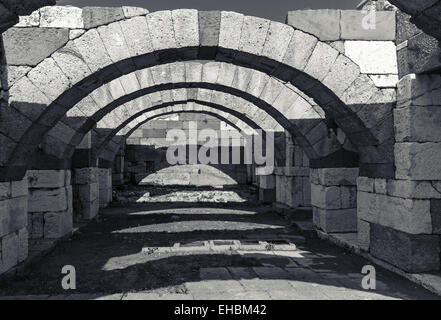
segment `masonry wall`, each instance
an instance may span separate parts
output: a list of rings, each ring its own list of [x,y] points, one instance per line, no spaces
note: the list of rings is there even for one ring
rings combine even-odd
[[[27,258],[28,254],[28,237],[27,224],[28,200],[27,179],[11,182],[1,182],[0,185],[0,274],[9,270]]]
[[[243,163],[244,155],[244,147],[228,147],[229,141],[220,137],[227,132],[234,132],[236,137],[240,137],[238,131],[219,119],[209,115],[192,113],[180,113],[169,116],[161,117],[150,121],[136,129],[127,140],[127,145],[125,151],[125,168],[126,176],[133,184],[148,185],[158,185],[213,186],[239,184],[247,184],[247,166]],[[174,129],[184,130],[187,136],[194,134],[198,135],[201,130],[208,129],[214,130],[218,136],[219,147],[212,150],[216,149],[218,154],[218,164],[211,165],[204,165],[199,162],[194,164],[189,164],[190,144],[186,145],[187,164],[173,165],[169,164],[166,157],[167,149],[175,142],[166,140],[167,132]],[[221,153],[228,151],[231,159],[233,153],[240,154],[241,164],[220,164]],[[198,139],[198,145],[193,145],[198,153],[204,141]],[[230,142],[242,145],[244,139],[240,138]],[[196,124],[197,130],[190,129],[190,123]]]
[[[29,190],[27,224],[29,235],[29,246],[31,251],[39,251],[41,246],[45,246],[66,235],[72,231],[73,221],[72,189],[71,182],[71,170],[28,170],[27,175]]]

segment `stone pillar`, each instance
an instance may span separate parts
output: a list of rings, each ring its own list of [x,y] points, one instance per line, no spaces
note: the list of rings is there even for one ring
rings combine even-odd
[[[124,152],[121,147],[121,149],[117,152],[119,153],[115,156],[114,164],[112,172],[112,184],[115,186],[119,186],[124,184],[124,177],[125,159]]]
[[[0,182],[0,274],[4,273],[26,259],[28,255],[28,241],[27,222],[28,200],[28,192],[27,179],[19,181],[5,182]]]
[[[318,169],[311,169],[310,175],[311,189],[311,202],[313,209],[313,222],[316,228],[320,229],[328,233],[345,233],[357,231],[357,205],[356,198],[357,193],[356,182],[359,172],[359,168],[322,168]]]
[[[39,250],[40,245],[44,246],[72,232],[73,222],[72,190],[71,181],[71,170],[28,170],[27,176],[29,187],[28,212],[28,222],[29,242],[30,250]]]
[[[276,186],[275,175],[257,175],[257,180],[259,191],[259,201],[265,203],[273,203],[276,199]]]
[[[99,195],[99,169],[95,167],[90,167],[86,168],[82,168],[74,169],[73,176],[74,198],[74,207],[75,219],[81,219],[90,220],[96,217],[99,211],[99,206],[100,202]]]
[[[112,201],[112,169],[108,168],[99,168],[99,203],[101,208],[107,207]]]
[[[375,257],[385,261],[407,272],[426,272],[440,269],[441,202],[441,125],[441,109],[438,104],[441,99],[441,75],[414,75],[410,74],[402,78],[398,85],[398,102],[394,112],[395,142],[395,179],[375,179],[364,177],[358,178],[358,193],[359,243],[361,247]]]

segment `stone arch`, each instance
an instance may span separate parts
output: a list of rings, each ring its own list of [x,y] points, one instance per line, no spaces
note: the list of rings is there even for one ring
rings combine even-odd
[[[94,151],[92,152],[97,159],[103,158],[111,163],[120,147],[119,143],[126,140],[137,128],[146,123],[159,117],[179,113],[200,113],[213,116],[225,122],[239,132],[245,132],[248,134],[255,134],[257,130],[261,130],[263,129],[251,120],[243,121],[225,112],[220,111],[217,109],[201,105],[201,109],[204,108],[204,110],[194,110],[196,103],[190,103],[186,104],[178,104],[173,106],[160,108],[153,111],[148,111],[146,110],[140,115],[132,117],[120,126],[116,128],[108,135],[104,141],[94,147]],[[108,156],[101,157],[102,150],[106,152]],[[113,140],[113,144],[109,142]]]
[[[138,69],[180,60],[202,59],[224,61],[262,71],[297,87],[313,98],[323,109],[328,117],[346,132],[351,141],[359,145],[375,148],[382,145],[386,139],[382,130],[368,129],[376,126],[380,116],[367,110],[373,99],[383,104],[384,93],[376,87],[367,75],[361,73],[358,65],[329,45],[302,31],[281,23],[231,12],[202,12],[185,9],[155,12],[99,26],[90,27],[83,35],[69,42],[40,63],[10,88],[10,101],[21,124],[13,130],[16,135],[8,139],[8,147],[2,160],[2,166],[25,165],[24,156],[32,146],[38,145],[45,133],[62,118],[70,107],[102,84]],[[379,163],[380,159],[373,159],[372,163]],[[56,62],[56,56],[63,57]]]
[[[271,118],[277,119],[293,135],[298,137],[299,145],[311,149],[310,158],[325,157],[339,148],[335,132],[327,132],[327,123],[316,121],[323,117],[323,111],[310,99],[294,88],[271,78],[260,72],[217,62],[200,63],[195,61],[186,63],[170,64],[144,69],[117,79],[106,85],[101,86],[79,102],[68,112],[68,116],[84,118],[82,123],[74,119],[74,127],[80,133],[68,141],[64,140],[65,144],[74,145],[80,141],[84,133],[91,129],[92,123],[106,119],[112,120],[123,117],[123,113],[129,114],[143,108],[143,103],[148,106],[156,102],[183,101],[188,98],[198,98],[231,106],[230,109],[255,117],[257,122],[263,122]],[[63,122],[59,122],[48,134],[56,139],[63,136],[61,128],[67,128]],[[237,83],[233,77],[235,72],[244,74],[249,78],[245,85]],[[225,74],[225,70],[230,70],[233,74],[228,81],[218,79]],[[260,82],[260,89],[254,96],[247,91],[254,90],[250,87]],[[223,84],[212,84],[205,82],[210,77]],[[279,89],[277,98],[269,92],[274,87]],[[290,114],[282,109],[288,103],[291,107]],[[165,82],[172,81],[172,77],[182,82],[172,83]],[[185,77],[185,70],[193,71]],[[350,144],[346,143],[347,148],[353,149]],[[262,110],[256,109],[253,105],[259,106]],[[74,135],[72,128],[67,131]],[[146,94],[150,97],[145,101]],[[116,92],[112,96],[109,92]],[[310,147],[316,144],[315,149]]]

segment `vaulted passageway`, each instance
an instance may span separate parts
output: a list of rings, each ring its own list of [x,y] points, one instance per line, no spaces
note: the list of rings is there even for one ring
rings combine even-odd
[[[173,219],[173,211],[180,202],[238,202],[260,212],[255,206],[259,202],[265,209],[264,218],[281,213],[288,221],[308,218],[319,236],[343,239],[352,247],[374,259],[408,273],[440,271],[439,186],[441,167],[436,163],[439,143],[435,121],[426,121],[434,134],[423,134],[416,124],[422,118],[428,120],[427,113],[422,114],[409,107],[416,105],[432,110],[439,90],[439,75],[407,75],[398,82],[399,75],[395,32],[383,27],[397,24],[395,11],[381,12],[381,30],[363,30],[356,26],[361,12],[354,10],[338,12],[338,36],[329,38],[329,32],[302,23],[301,16],[291,11],[285,24],[226,11],[209,12],[185,9],[155,12],[140,8],[80,8],[46,7],[37,20],[25,19],[2,34],[3,44],[2,93],[0,135],[0,207],[2,214],[0,240],[2,250],[0,273],[9,271],[27,260],[27,256],[70,236],[75,226],[90,223],[92,234],[98,219],[118,220],[113,214],[126,220],[127,211],[138,210],[136,203],[142,203],[141,217],[145,208],[166,205],[166,219]],[[269,226],[269,235],[279,241],[292,230],[281,221],[283,232]],[[234,226],[219,221],[225,236],[234,233]],[[184,142],[173,144],[179,135],[168,139],[173,129],[184,134]],[[184,224],[165,223],[164,228],[186,228]],[[33,44],[38,37],[45,45],[36,49]],[[201,204],[193,204],[188,211],[200,211]],[[202,164],[200,156],[217,161]],[[191,223],[187,232],[200,230]],[[234,213],[239,208],[226,204]],[[94,236],[87,234],[80,242]],[[147,225],[155,224],[146,217]],[[191,162],[192,153],[198,158]],[[346,28],[353,23],[354,30]]]

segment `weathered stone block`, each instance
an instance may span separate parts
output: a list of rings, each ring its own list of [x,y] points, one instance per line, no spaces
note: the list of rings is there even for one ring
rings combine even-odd
[[[44,214],[44,239],[58,239],[62,237],[72,231],[72,211],[64,211],[62,212],[53,212]]]
[[[391,41],[345,41],[345,52],[347,56],[359,66],[362,73],[375,74],[397,74],[398,72],[396,52],[395,44]]]
[[[332,210],[316,208],[320,217],[320,226],[322,230],[328,233],[339,232],[352,232],[357,231],[357,212],[356,208]]]
[[[387,192],[387,180],[385,179],[375,179],[374,182],[374,192],[378,194],[386,194]]]
[[[395,156],[396,176],[399,179],[424,180],[441,180],[441,161],[439,161],[439,156],[441,152],[441,143],[436,143],[429,142],[425,143],[396,143],[394,151]]]
[[[74,7],[60,6],[48,6],[40,9],[40,27],[59,28],[81,29],[84,28],[84,25],[82,13],[82,9]]]
[[[319,185],[311,184],[311,202],[312,206],[318,207],[324,209],[341,209],[341,203],[340,188],[335,186],[330,187],[326,187]]]
[[[20,65],[35,66],[58,49],[62,47],[69,39],[69,34],[67,29],[37,28],[10,28],[2,35],[3,39],[4,52],[6,61],[9,65]]]
[[[30,191],[28,204],[29,208],[28,207],[29,212],[54,212],[67,210],[68,206],[67,201],[67,195],[66,188],[62,188],[54,189],[46,189],[48,190],[40,189],[31,189]]]
[[[267,176],[261,175],[263,176],[258,176],[259,188],[267,189],[271,189],[275,188],[275,176],[273,175],[265,175]]]
[[[19,22],[13,26],[17,27],[38,27],[40,24],[40,12],[41,11],[37,10],[26,16],[19,16]]]
[[[434,234],[441,234],[441,200],[437,199],[432,199],[430,202],[430,206],[431,216],[433,231]]]
[[[25,261],[28,256],[28,233],[27,228],[23,228],[18,231],[18,261],[19,263]]]
[[[152,41],[153,47],[156,50],[171,48],[176,48],[176,40],[174,36],[174,30],[172,16],[171,11],[157,11],[147,15],[147,20]]]
[[[230,49],[237,50],[239,47],[241,36],[241,32],[237,31],[242,29],[244,19],[244,15],[238,13],[227,11],[221,11],[221,18],[219,36],[219,47],[227,48]]]
[[[77,185],[83,185],[93,183],[97,183],[98,181],[99,173],[98,168],[94,167],[88,167],[90,168],[85,168],[75,169],[74,172],[74,184]]]
[[[356,203],[357,195],[357,188],[355,187],[341,186],[340,189],[341,207],[342,209],[355,208],[357,207],[357,201]]]
[[[28,208],[27,197],[18,197],[20,198],[15,198],[8,200],[8,205],[6,215],[9,214],[8,224],[6,228],[9,232],[14,232],[23,228],[26,227],[27,221],[27,216]]]
[[[370,229],[370,253],[374,256],[388,262],[405,271],[413,273],[439,270],[440,266],[440,260],[439,256],[440,252],[439,237],[430,235],[415,235],[399,231],[376,224],[371,224]]]
[[[370,192],[373,193],[374,191],[374,179],[366,177],[358,177],[357,180],[357,189],[360,191]]]
[[[314,35],[323,41],[332,41],[340,39],[340,10],[320,9],[322,10],[304,10],[288,11],[287,24],[291,25],[297,29],[299,29]]]
[[[27,175],[29,188],[35,188],[33,189],[42,188],[57,188],[62,187],[66,185],[65,180],[66,174],[64,170],[28,170]]]
[[[260,55],[263,49],[268,31],[270,22],[269,20],[261,18],[249,16],[245,16],[244,18],[238,50],[246,52],[253,54]]]
[[[311,173],[315,171],[314,176],[318,174],[319,184],[326,186],[339,186],[343,185],[350,186],[356,185],[359,172],[359,168],[325,168],[321,169],[311,169]]]
[[[436,181],[422,181],[400,180],[391,179],[387,181],[387,194],[392,196],[404,198],[419,199],[433,199],[431,198],[440,199],[441,197],[441,186],[440,182]]]
[[[2,253],[3,271],[6,271],[17,265],[19,261],[19,240],[17,232],[13,232],[1,238]]]
[[[395,137],[397,142],[436,142],[441,141],[441,129],[439,125],[441,118],[441,109],[436,106],[429,106],[425,107],[419,106],[408,106],[410,107],[399,108],[394,110],[394,117]]]
[[[149,10],[148,10],[144,8],[128,6],[124,6],[122,7],[125,18],[129,18],[138,16],[145,15],[149,13]]]
[[[122,7],[85,7],[82,12],[83,12],[84,29],[89,29],[94,28],[98,26],[107,24],[124,19],[124,13]]]
[[[357,10],[341,10],[341,20],[340,24],[341,28],[341,39],[346,40],[395,40],[396,34],[396,26],[395,11],[379,11],[375,12],[375,21],[370,21],[374,23],[373,28],[374,29],[366,28],[366,23],[369,13]]]
[[[184,47],[199,46],[199,24],[198,11],[193,9],[180,9],[172,11],[172,17],[175,37],[177,46],[180,47]]]
[[[369,251],[370,241],[370,223],[360,219],[358,219],[357,229],[358,243],[358,244],[362,250]]]
[[[330,46],[322,42],[318,42],[313,51],[305,68],[305,73],[313,77],[318,80],[322,81],[324,79],[335,62],[339,53],[339,52]]]
[[[285,55],[283,62],[288,65],[299,70],[303,70],[308,62],[308,59],[311,55],[318,41],[316,38],[304,32],[297,30],[295,30],[292,37]]]

